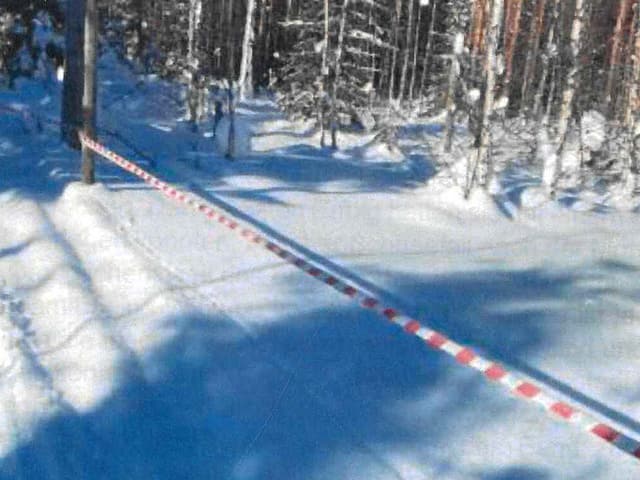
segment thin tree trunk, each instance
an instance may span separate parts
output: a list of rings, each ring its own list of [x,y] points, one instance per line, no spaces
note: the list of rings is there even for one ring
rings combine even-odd
[[[625,189],[629,195],[633,195],[638,187],[638,178],[640,174],[640,136],[637,131],[638,120],[637,116],[640,109],[640,2],[635,1],[634,10],[632,56],[631,61],[632,65],[629,86],[629,92],[624,114],[624,122],[629,140],[629,156],[626,167],[625,176]]]
[[[542,56],[541,74],[534,100],[533,112],[535,117],[540,121],[544,115],[541,114],[542,100],[544,94],[544,90],[548,81],[551,67],[554,62],[555,56],[556,31],[559,26],[560,0],[554,0],[552,8],[552,14],[551,23],[546,41],[544,54]]]
[[[399,45],[399,33],[400,19],[402,8],[402,0],[396,0],[395,5],[395,14],[393,24],[393,46],[390,70],[389,75],[389,106],[390,108],[393,101],[395,87],[395,83],[397,60]]]
[[[225,20],[226,16],[225,13],[228,9],[228,2],[232,0],[220,0],[220,7],[218,18],[217,39],[220,49],[216,57],[216,69],[220,72],[221,76],[224,74],[223,69],[225,68],[223,65],[223,56],[222,54],[223,50],[223,46],[225,43],[225,37],[229,37],[231,30],[231,25],[225,25]]]
[[[145,15],[144,0],[135,0],[134,3],[133,8],[136,13],[135,28],[137,40],[135,53],[136,61],[144,65],[143,58],[146,47],[146,35],[144,26],[145,20]]]
[[[485,17],[487,2],[489,0],[477,0],[472,2],[473,4],[472,21],[469,44],[472,56],[478,55],[482,50],[482,45],[484,41],[485,24],[486,22]]]
[[[544,112],[541,116],[540,120],[543,125],[547,126],[551,118],[552,112],[552,107],[554,106],[556,98],[556,93],[558,89],[558,85],[559,81],[558,76],[560,69],[561,69],[557,58],[555,58],[551,67],[549,82],[548,92]]]
[[[629,90],[627,102],[625,106],[624,117],[624,124],[629,129],[635,126],[637,120],[634,118],[640,109],[640,1],[636,0],[634,7],[633,38],[633,43],[631,49],[631,74],[629,84]]]
[[[258,46],[255,54],[257,61],[255,68],[255,77],[254,81],[257,85],[261,85],[265,77],[265,66],[267,62],[266,52],[267,48],[266,41],[266,25],[267,17],[266,0],[259,0],[259,8],[256,45]]]
[[[607,76],[607,80],[604,93],[604,100],[611,117],[615,111],[615,101],[613,93],[614,87],[617,83],[619,75],[622,51],[623,49],[625,24],[628,18],[631,8],[631,0],[619,0],[615,27],[611,39],[611,47],[609,59],[609,68]]]
[[[522,0],[507,0],[507,9],[505,22],[504,45],[505,72],[504,75],[504,94],[509,98],[511,82],[513,73],[513,65],[514,55],[520,30],[522,7]]]
[[[445,131],[444,151],[448,153],[451,152],[453,141],[455,125],[456,102],[455,97],[456,88],[460,72],[460,57],[463,51],[464,45],[464,33],[458,32],[454,36],[448,80],[447,96],[445,103],[447,113],[447,117]]]
[[[200,24],[202,9],[202,0],[190,0],[188,39],[187,66],[189,76],[187,90],[187,104],[188,120],[195,126],[200,119],[202,106],[200,100],[199,90],[201,87],[199,80],[199,73],[200,68],[198,55],[199,47]]]
[[[562,100],[559,114],[556,141],[557,148],[556,153],[556,160],[551,182],[549,186],[549,194],[554,195],[559,181],[562,170],[562,156],[566,141],[575,97],[576,95],[579,72],[579,56],[581,48],[581,39],[583,26],[584,8],[584,0],[576,0],[571,32],[570,39],[571,56],[570,65],[567,75],[567,80],[562,95]]]
[[[291,17],[292,4],[292,0],[286,0],[286,4],[285,21],[290,21]]]
[[[83,108],[83,126],[84,134],[90,138],[95,138],[96,128],[96,79],[97,41],[98,17],[97,0],[86,0],[84,47],[84,82],[82,106]],[[82,153],[82,174],[83,182],[87,184],[93,184],[95,181],[95,163],[92,151],[88,148],[83,146]]]
[[[328,87],[328,72],[329,74],[328,63],[329,37],[329,0],[324,0],[323,11],[324,22],[323,23],[324,27],[322,55],[321,74],[320,91],[318,105],[320,129],[320,144],[323,149],[326,145],[326,121],[325,117],[326,101],[326,94]]]
[[[488,188],[493,175],[493,162],[489,152],[490,146],[490,140],[491,116],[493,112],[498,67],[497,62],[498,41],[503,18],[504,8],[504,0],[492,0],[490,20],[487,26],[487,40],[485,58],[485,75],[482,113],[480,123],[476,137],[476,146],[475,161],[468,174],[468,178],[466,194],[468,196],[476,180],[481,187]]]
[[[84,56],[83,52],[85,9],[85,0],[67,0],[66,6],[65,39],[65,66],[61,111],[61,138],[70,146],[76,149],[80,148],[78,133],[83,124],[83,111],[82,107],[84,74]]]
[[[428,32],[427,42],[425,47],[420,84],[419,96],[421,99],[424,95],[424,90],[426,86],[427,74],[430,67],[431,53],[435,29],[435,25],[438,1],[439,0],[433,0],[433,4],[431,12],[430,24]]]
[[[235,103],[234,88],[235,70],[234,41],[233,29],[234,9],[234,0],[229,0],[227,7],[227,23],[228,27],[227,36],[227,45],[228,65],[227,70],[228,92],[228,107],[229,125],[227,147],[226,157],[232,160],[235,156],[236,148],[235,142],[236,140],[235,127]]]
[[[340,84],[342,56],[343,52],[346,23],[347,11],[349,4],[349,0],[343,0],[343,4],[340,22],[338,40],[335,56],[333,90],[332,94],[331,115],[331,126],[332,148],[336,149],[338,148],[337,139],[338,121],[337,104]]]
[[[376,59],[375,44],[377,40],[377,30],[373,20],[374,8],[375,6],[373,2],[369,5],[368,22],[368,26],[373,39],[373,45],[369,43],[368,46],[368,52],[371,56],[371,61],[370,65],[371,69],[369,80],[371,87],[368,97],[368,106],[370,110],[373,106],[376,94],[375,82],[376,76]]]
[[[253,94],[253,54],[254,32],[255,0],[247,0],[247,8],[242,50],[242,55],[239,82],[239,94],[240,100],[244,100],[247,94]]]
[[[527,41],[527,51],[525,63],[525,67],[522,79],[521,98],[521,108],[529,109],[529,89],[535,78],[538,59],[538,55],[540,46],[540,38],[543,32],[544,24],[545,11],[547,0],[537,0],[536,8],[534,16],[532,20]]]
[[[414,36],[414,41],[413,56],[411,74],[408,96],[409,100],[412,101],[415,95],[415,85],[417,73],[417,62],[419,50],[420,42],[420,31],[422,16],[422,5],[419,1],[418,8],[418,12],[416,22],[416,26]]]
[[[413,20],[414,0],[408,0],[408,14],[407,23],[406,42],[404,50],[403,63],[399,88],[398,99],[400,102],[405,98],[407,77],[408,72],[412,38],[413,30]]]
[[[267,79],[268,79],[267,84],[270,85],[271,79],[271,66],[270,68],[272,49],[272,45],[274,37],[273,33],[274,27],[274,18],[273,7],[272,2],[269,7],[266,11],[266,33],[264,43],[264,56],[263,60],[265,67],[264,67]],[[265,3],[272,0],[264,0]]]

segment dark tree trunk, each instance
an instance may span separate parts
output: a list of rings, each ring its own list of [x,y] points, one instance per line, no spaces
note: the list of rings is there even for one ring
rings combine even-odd
[[[61,137],[71,148],[80,149],[78,134],[83,122],[82,106],[83,86],[83,70],[84,66],[83,53],[83,42],[85,14],[85,0],[67,0],[65,41],[66,45],[65,54],[65,69],[62,95],[61,116]]]
[[[82,102],[83,116],[83,129],[86,136],[90,138],[95,138],[96,122],[96,84],[97,35],[98,21],[97,0],[86,0],[84,47],[84,89]],[[93,153],[87,148],[83,146],[82,153],[82,177],[84,182],[91,185],[95,180],[95,170]]]

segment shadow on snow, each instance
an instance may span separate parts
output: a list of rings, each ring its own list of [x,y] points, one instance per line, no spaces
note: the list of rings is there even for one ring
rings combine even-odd
[[[403,451],[437,477],[454,474],[477,480],[544,480],[550,477],[544,468],[514,465],[496,470],[461,472],[452,447],[461,430],[471,438],[517,405],[470,370],[461,370],[451,358],[426,348],[416,337],[403,335],[398,328],[359,308],[334,306],[280,319],[257,328],[253,338],[225,317],[194,312],[163,320],[177,332],[170,342],[139,359],[147,375],[132,375],[123,367],[122,384],[103,402],[88,413],[66,412],[42,422],[33,435],[0,462],[0,479],[19,478],[23,480],[64,478],[119,479],[220,479],[403,478],[386,454]],[[435,326],[502,357],[516,357],[499,346],[509,343],[522,359],[543,347],[549,333],[545,309],[535,309],[492,322],[472,325],[467,314],[474,311],[483,319],[493,307],[527,298],[541,286],[549,297],[560,297],[572,278],[547,278],[541,271],[466,274],[423,278],[394,273],[394,281],[409,293],[428,295],[420,304],[428,306]],[[291,278],[290,288],[311,290]]]

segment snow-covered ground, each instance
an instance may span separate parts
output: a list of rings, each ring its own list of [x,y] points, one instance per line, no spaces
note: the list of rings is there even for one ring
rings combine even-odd
[[[88,188],[77,183],[78,155],[59,144],[55,123],[59,92],[24,82],[18,92],[0,91],[0,104],[32,114],[0,114],[0,478],[253,479],[473,479],[484,480],[637,479],[638,462],[585,433],[556,421],[412,338],[266,251],[253,246],[164,197],[114,166],[99,163],[99,184]],[[372,143],[370,136],[349,135],[340,152],[318,150],[314,131],[287,122],[268,100],[255,100],[240,107],[241,157],[231,162],[219,155],[209,136],[195,137],[181,120],[175,87],[153,79],[140,86],[125,69],[107,58],[102,69],[100,130],[107,145],[145,166],[153,159],[158,175],[225,209],[310,260],[394,304],[456,340],[473,347],[636,438],[640,437],[640,362],[636,353],[640,331],[640,217],[631,211],[581,211],[539,198],[538,181],[525,170],[505,173],[506,190],[493,197],[477,194],[467,203],[432,165],[419,135],[437,136],[438,124],[408,126],[396,149]],[[30,118],[41,118],[41,132]]]

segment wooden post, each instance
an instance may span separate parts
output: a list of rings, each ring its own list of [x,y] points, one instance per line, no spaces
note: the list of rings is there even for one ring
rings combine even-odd
[[[90,138],[95,138],[96,122],[96,70],[98,22],[97,0],[86,0],[84,47],[84,89],[82,105],[83,109],[83,130],[85,135]],[[82,151],[82,178],[84,183],[89,184],[93,184],[95,180],[95,165],[93,154],[87,147],[83,146]]]
[[[64,78],[61,107],[61,137],[71,148],[80,149],[80,144],[78,136],[78,132],[82,125],[83,64],[83,49],[85,5],[84,0],[68,0],[66,4],[65,21],[65,49]]]

